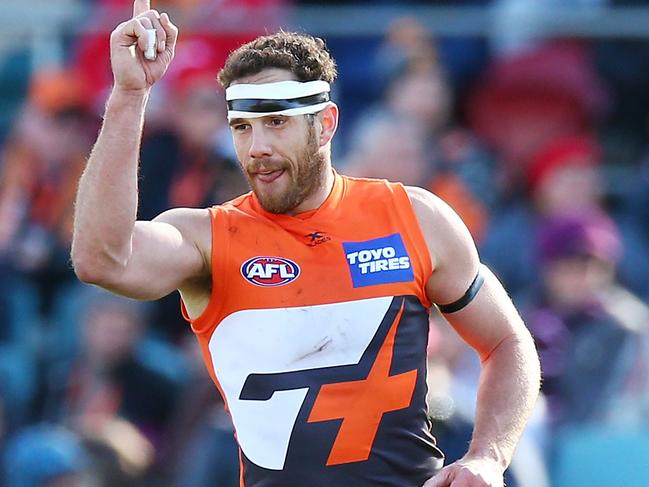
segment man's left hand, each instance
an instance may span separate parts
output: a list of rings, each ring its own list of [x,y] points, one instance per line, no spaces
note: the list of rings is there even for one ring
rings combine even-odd
[[[432,478],[427,481],[422,487],[504,487],[504,473],[500,465],[491,459],[471,459],[463,458],[445,467]]]

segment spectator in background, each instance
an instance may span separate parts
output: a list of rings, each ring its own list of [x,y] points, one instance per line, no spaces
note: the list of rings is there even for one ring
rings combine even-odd
[[[415,17],[398,17],[390,24],[383,40],[376,53],[374,64],[375,77],[378,83],[385,83],[382,89],[388,88],[394,78],[408,66],[414,64],[419,64],[425,67],[434,68],[438,66],[438,55],[435,43],[427,29]]]
[[[544,373],[543,391],[548,399],[550,420],[553,427],[593,423],[602,424],[615,413],[611,408],[625,392],[633,365],[639,358],[641,339],[646,342],[649,329],[648,312],[639,299],[619,287],[615,280],[615,268],[622,251],[620,235],[612,220],[602,213],[593,210],[551,217],[541,225],[536,242],[543,287],[526,313],[528,325],[534,334],[540,354]]]
[[[352,176],[362,177],[385,178],[394,181],[400,181],[408,185],[422,185],[430,176],[431,169],[427,155],[423,138],[418,133],[418,127],[413,121],[383,114],[368,119],[358,128],[355,138],[356,143],[354,151],[350,153],[344,164],[346,173]]]
[[[524,186],[527,190],[527,200],[513,201],[493,217],[488,234],[481,247],[481,252],[485,260],[492,264],[509,289],[518,299],[522,299],[537,285],[540,268],[535,253],[535,237],[546,220],[566,213],[601,210],[605,207],[605,183],[601,170],[601,149],[595,138],[587,136],[568,136],[554,139],[534,155],[528,165]],[[649,296],[646,277],[649,272],[649,261],[646,247],[638,237],[637,229],[625,224],[622,230],[623,253],[618,269],[621,282],[642,296]]]
[[[115,417],[106,419],[101,428],[86,432],[82,436],[84,443],[92,462],[93,487],[129,487],[158,486],[162,485],[155,469],[151,468],[154,462],[155,453],[152,446],[132,424],[121,418]]]
[[[154,449],[159,447],[164,440],[167,424],[176,405],[177,387],[169,378],[141,359],[138,353],[144,331],[144,317],[139,303],[115,297],[102,292],[88,300],[80,325],[82,338],[81,353],[70,365],[62,364],[52,368],[49,378],[48,414],[53,420],[65,422],[75,431],[87,438],[108,438],[113,442],[112,447],[126,457],[145,455],[133,461],[144,471],[153,461]],[[151,450],[150,456],[144,453]]]
[[[99,126],[97,118],[88,110],[86,84],[78,73],[69,68],[49,68],[35,73],[30,84],[28,97],[21,114],[0,153],[0,285],[2,289],[0,301],[6,301],[2,325],[5,343],[0,356],[0,380],[5,379],[7,411],[12,429],[39,415],[42,402],[40,383],[52,354],[61,353],[56,345],[63,322],[58,312],[69,291],[78,285],[69,263],[69,250],[72,233],[72,214],[77,182],[85,166],[86,159]]]
[[[183,353],[187,356],[190,370],[188,379],[184,382],[180,395],[183,399],[170,422],[169,440],[163,453],[165,472],[172,486],[179,487],[191,486],[196,487],[239,487],[239,455],[231,419],[225,410],[222,398],[213,385],[203,366],[199,344],[192,336],[186,335],[181,344]]]
[[[420,23],[411,18],[400,18],[393,23],[377,55],[377,79],[387,79],[383,99],[360,118],[356,131],[363,140],[363,133],[372,132],[381,122],[376,123],[376,118],[383,118],[386,124],[393,119],[396,135],[386,128],[377,148],[370,151],[358,146],[348,155],[352,172],[356,175],[388,178],[427,188],[442,198],[459,213],[475,238],[481,239],[487,217],[486,207],[492,198],[489,192],[491,173],[490,162],[469,133],[455,124],[453,118],[453,93],[445,71],[439,62],[434,42]],[[412,155],[412,144],[422,146],[418,149],[420,162],[412,162],[408,160]],[[408,133],[403,132],[404,119],[409,126]],[[395,150],[383,150],[391,143]],[[385,137],[393,138],[393,142],[385,141]],[[414,179],[413,166],[418,168]],[[406,145],[405,154],[400,148]]]
[[[88,109],[84,81],[73,70],[53,69],[36,73],[31,83],[28,101],[19,120],[0,154],[0,258],[1,266],[18,273],[37,291],[37,307],[45,321],[49,320],[54,301],[63,286],[75,282],[73,273],[68,263],[72,229],[72,214],[77,182],[85,165],[85,161],[99,126],[98,121]]]
[[[208,43],[196,39],[179,43],[177,63],[172,66],[165,80],[165,94],[157,101],[158,123],[156,128],[148,131],[143,142],[141,158],[141,192],[139,214],[141,218],[152,218],[169,207],[200,207],[229,200],[247,188],[245,180],[238,169],[225,115],[226,109],[223,93],[214,76],[217,69],[217,54]]]
[[[548,43],[531,50],[495,60],[478,84],[467,106],[467,113],[470,124],[477,134],[494,152],[499,164],[498,172],[501,176],[495,189],[506,204],[509,199],[521,198],[524,193],[526,176],[529,166],[536,155],[558,137],[577,135],[589,132],[602,117],[608,107],[608,93],[595,72],[588,52],[580,45],[573,43]]]

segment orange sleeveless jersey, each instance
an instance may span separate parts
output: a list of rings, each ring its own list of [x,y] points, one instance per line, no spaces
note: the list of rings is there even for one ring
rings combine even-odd
[[[190,323],[201,345],[205,363],[232,416],[241,457],[241,485],[246,487],[299,486],[421,486],[442,465],[443,457],[431,435],[426,406],[426,352],[429,303],[424,286],[432,272],[431,259],[404,186],[380,180],[362,180],[336,175],[333,189],[326,201],[316,210],[294,216],[271,214],[262,209],[254,195],[249,193],[223,205],[212,207],[212,296],[206,311]]]

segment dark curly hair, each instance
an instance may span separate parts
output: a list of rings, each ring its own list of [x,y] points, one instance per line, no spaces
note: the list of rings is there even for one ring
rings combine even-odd
[[[336,79],[337,73],[336,65],[329,52],[323,40],[306,34],[280,31],[274,34],[259,37],[252,41],[241,46],[230,54],[218,75],[218,80],[225,89],[232,83],[241,78],[258,73],[267,68],[279,68],[291,71],[299,81],[323,80],[331,83]]]

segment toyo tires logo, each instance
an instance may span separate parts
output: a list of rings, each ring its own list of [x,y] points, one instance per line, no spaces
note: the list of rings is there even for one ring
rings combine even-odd
[[[255,285],[265,287],[271,287],[284,285],[296,280],[300,273],[300,267],[294,262],[288,259],[277,257],[262,257],[258,256],[250,259],[243,263],[241,270],[241,274],[246,280]]]
[[[397,233],[361,242],[342,242],[345,252],[354,288],[390,283],[411,282],[415,279],[410,258],[400,234]]]

